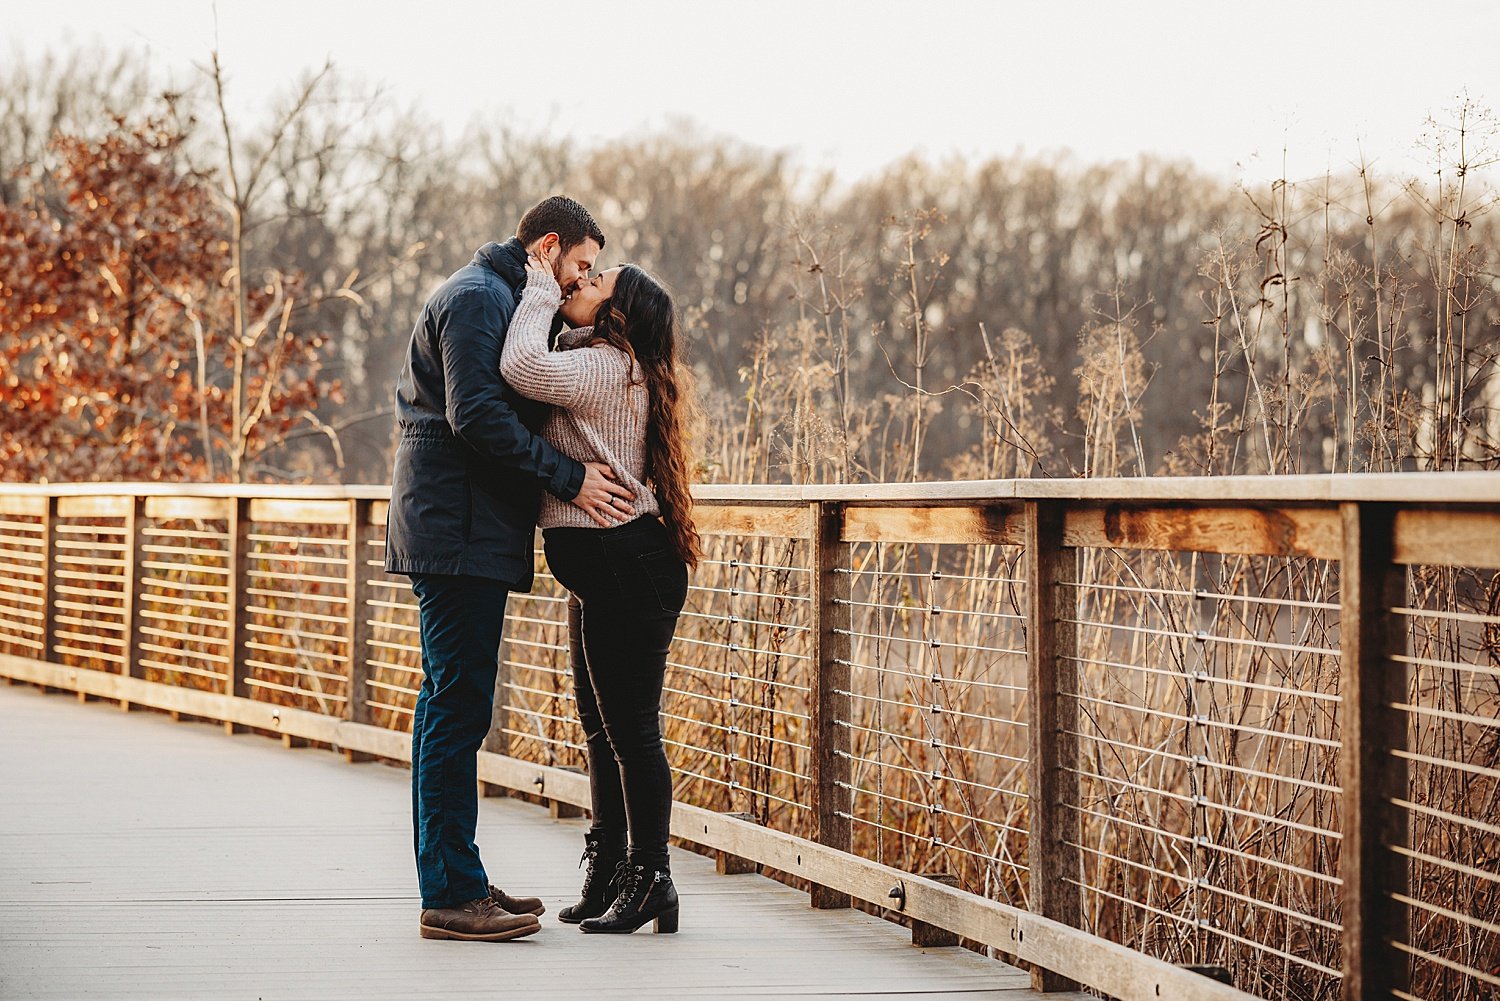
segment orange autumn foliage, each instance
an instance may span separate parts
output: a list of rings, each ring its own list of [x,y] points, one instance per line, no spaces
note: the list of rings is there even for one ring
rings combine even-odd
[[[303,296],[300,277],[271,270],[247,279],[247,317],[267,319],[255,337],[233,337],[229,220],[208,176],[191,169],[181,152],[188,130],[161,118],[133,125],[119,119],[98,142],[61,134],[50,143],[55,162],[45,174],[34,167],[17,202],[0,205],[0,481],[228,479],[237,406],[241,409],[245,480],[287,478],[269,462],[270,454],[325,398],[338,400],[339,386],[322,376],[325,337],[297,327],[296,305]],[[237,401],[230,374],[241,351],[248,379]]]

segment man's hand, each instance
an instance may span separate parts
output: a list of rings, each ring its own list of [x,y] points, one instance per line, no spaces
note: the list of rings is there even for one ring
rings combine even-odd
[[[616,480],[613,470],[605,463],[585,463],[585,478],[579,493],[570,502],[582,510],[601,527],[612,527],[630,518],[634,513],[632,503],[635,495]]]

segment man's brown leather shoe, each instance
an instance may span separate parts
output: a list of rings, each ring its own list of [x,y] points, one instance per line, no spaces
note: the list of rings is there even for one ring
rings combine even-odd
[[[540,930],[540,923],[534,915],[516,915],[505,912],[489,897],[470,901],[458,907],[424,909],[420,916],[420,933],[422,938],[476,941],[502,941],[531,935]]]
[[[536,897],[512,897],[492,884],[489,884],[489,898],[503,910],[516,915],[528,915],[541,916],[545,911],[545,907],[541,899]]]

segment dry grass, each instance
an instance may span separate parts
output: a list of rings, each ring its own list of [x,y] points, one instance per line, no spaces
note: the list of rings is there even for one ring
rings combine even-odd
[[[1252,245],[1213,244],[1200,269],[1211,376],[1208,399],[1176,399],[1174,373],[1153,371],[1142,356],[1147,312],[1111,293],[1083,333],[1071,373],[1044,363],[1024,330],[954,332],[983,338],[986,359],[958,386],[933,387],[924,370],[943,339],[922,310],[923,291],[943,256],[925,248],[926,217],[908,219],[884,280],[856,274],[827,234],[797,234],[804,320],[763,337],[707,437],[705,475],[724,482],[902,480],[940,475],[923,453],[924,428],[943,407],[963,411],[977,444],[942,470],[961,477],[1018,476],[1068,469],[1091,476],[1475,468],[1494,463],[1493,329],[1478,321],[1493,289],[1482,248],[1466,241],[1488,200],[1474,194],[1470,153],[1420,199],[1434,227],[1430,254],[1394,265],[1380,258],[1380,189],[1365,172],[1353,193],[1283,183],[1249,201],[1261,227]],[[1085,550],[1078,580],[1084,926],[1175,963],[1228,965],[1241,988],[1267,998],[1336,998],[1339,971],[1339,568],[1330,561]],[[1027,893],[1024,591],[1015,548],[891,545],[853,547],[851,747],[856,851],[913,871],[953,873],[972,891],[1025,905]],[[1499,577],[1487,569],[1413,568],[1411,614],[1412,668],[1412,842],[1420,856],[1411,868],[1415,996],[1492,999],[1500,972],[1499,826],[1500,718]],[[713,561],[701,571],[680,630],[666,721],[683,798],[805,833],[807,661],[803,661],[807,554],[795,544],[716,539],[714,556],[786,568],[752,571]],[[908,328],[873,332],[873,348],[892,375],[889,395],[853,400],[845,379],[851,357],[870,350],[849,322],[849,304],[875,286],[908,304]],[[1141,411],[1164,397],[1199,413],[1203,432],[1164,451],[1144,438]],[[1328,213],[1342,198],[1371,219],[1365,248],[1333,247]],[[551,755],[551,744],[520,742],[520,752]],[[1414,371],[1427,371],[1427,392],[1412,391]]]

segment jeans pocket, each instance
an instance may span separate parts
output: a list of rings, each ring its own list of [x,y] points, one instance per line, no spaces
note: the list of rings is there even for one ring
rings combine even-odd
[[[680,613],[685,603],[688,586],[688,573],[686,565],[674,552],[664,549],[641,554],[636,557],[657,599],[662,611],[676,614]]]

